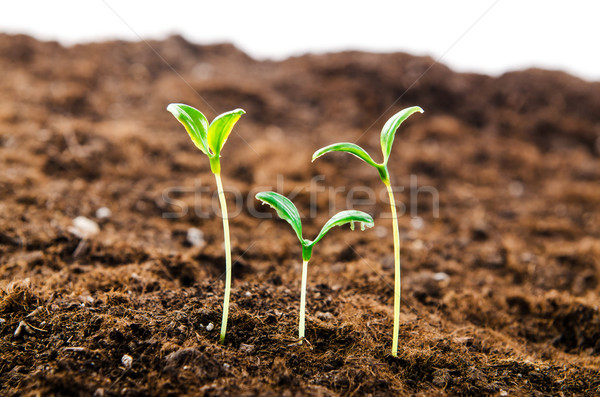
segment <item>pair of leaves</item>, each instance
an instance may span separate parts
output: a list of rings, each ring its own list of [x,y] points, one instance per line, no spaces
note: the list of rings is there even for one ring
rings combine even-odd
[[[346,142],[333,144],[322,148],[316,151],[312,157],[312,161],[327,153],[335,151],[347,152],[357,157],[378,169],[382,177],[387,174],[386,167],[390,156],[395,134],[400,125],[409,117],[413,114],[417,112],[423,113],[423,109],[418,106],[414,106],[402,110],[394,115],[387,121],[382,129],[380,140],[383,157],[383,163],[376,163],[369,154],[362,148],[355,144]]]
[[[222,114],[216,117],[210,125],[206,117],[198,110],[188,105],[176,103],[168,104],[167,110],[172,113],[185,128],[196,147],[204,153],[210,158],[218,157],[222,148],[236,123],[245,111],[241,109],[236,109]]]
[[[286,197],[278,193],[272,192],[261,192],[256,195],[257,199],[270,206],[275,209],[280,218],[288,222],[294,230],[303,247],[303,259],[309,261],[312,248],[316,243],[322,239],[329,230],[336,226],[341,226],[350,223],[353,230],[354,228],[354,222],[360,222],[362,231],[366,227],[373,227],[374,224],[371,216],[361,211],[355,210],[350,210],[342,211],[336,214],[330,219],[326,223],[322,228],[317,237],[313,240],[304,239],[302,235],[302,227],[300,215],[295,205]],[[304,257],[306,253],[309,257]]]

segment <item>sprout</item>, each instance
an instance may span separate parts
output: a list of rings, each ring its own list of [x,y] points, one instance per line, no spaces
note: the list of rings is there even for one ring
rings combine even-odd
[[[224,235],[226,262],[226,275],[222,322],[220,337],[220,344],[224,343],[227,325],[231,284],[231,249],[229,233],[229,226],[227,208],[220,173],[221,169],[220,162],[220,153],[223,146],[237,121],[245,111],[241,109],[236,109],[217,116],[210,125],[204,115],[198,110],[188,105],[172,103],[167,108],[183,125],[196,147],[209,157],[211,169],[215,176],[222,214]]]
[[[382,128],[380,141],[383,155],[383,163],[376,163],[366,151],[356,144],[350,143],[337,143],[322,148],[318,150],[313,154],[312,161],[325,154],[330,152],[337,151],[347,152],[359,158],[377,169],[381,178],[387,189],[390,200],[391,210],[393,221],[394,252],[395,256],[395,282],[394,305],[394,318],[392,350],[392,355],[396,358],[398,347],[399,325],[401,290],[400,265],[400,244],[398,223],[395,202],[389,176],[389,172],[387,166],[396,130],[408,117],[417,112],[423,113],[423,111],[419,106],[414,106],[400,111],[390,118]]]
[[[302,256],[303,260],[301,290],[300,318],[299,319],[299,337],[302,341],[305,335],[305,318],[306,296],[307,274],[307,267],[308,263],[311,258],[314,245],[323,238],[326,233],[332,228],[336,226],[340,226],[350,223],[351,229],[354,230],[354,222],[359,222],[361,226],[361,230],[373,226],[373,220],[371,216],[361,211],[353,210],[342,211],[333,216],[323,227],[317,237],[312,241],[303,238],[301,219],[298,211],[294,204],[287,198],[275,192],[261,192],[256,195],[256,198],[264,203],[269,205],[276,210],[280,218],[286,221],[291,225],[297,236],[302,246]]]

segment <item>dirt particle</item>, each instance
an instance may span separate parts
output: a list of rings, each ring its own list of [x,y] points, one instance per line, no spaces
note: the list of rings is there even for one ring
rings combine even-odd
[[[95,214],[96,218],[101,219],[107,219],[111,217],[112,215],[112,211],[107,207],[101,207],[97,209]]]
[[[335,318],[333,314],[329,312],[322,312],[318,311],[316,314],[316,317],[324,321],[331,321]]]
[[[450,372],[448,369],[438,369],[433,372],[432,377],[432,383],[437,387],[442,389],[446,388],[451,379]]]
[[[192,227],[187,230],[186,236],[186,240],[191,246],[196,247],[203,247],[206,243],[204,239],[204,234],[201,229],[196,228]]]
[[[104,397],[105,393],[103,388],[97,388],[93,393],[93,397]]]
[[[247,344],[241,343],[243,344],[240,344],[239,350],[241,353],[250,354],[255,351],[255,347],[256,346]]]
[[[99,233],[100,229],[96,222],[88,218],[81,216],[79,216],[72,220],[73,225],[68,228],[68,231],[73,234],[82,239],[87,239],[92,237]]]
[[[125,368],[125,369],[129,369],[132,367],[133,359],[130,355],[126,354],[122,356],[121,361],[121,362]]]

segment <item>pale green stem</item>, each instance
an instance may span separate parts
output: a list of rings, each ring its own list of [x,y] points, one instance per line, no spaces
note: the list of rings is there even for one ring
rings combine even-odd
[[[399,332],[400,303],[401,301],[401,281],[400,250],[399,228],[393,191],[390,183],[385,183],[385,184],[388,191],[390,202],[393,224],[394,251],[395,265],[395,277],[394,300],[394,318],[393,329],[392,352],[392,356],[397,357]]]
[[[231,256],[231,249],[229,227],[227,206],[221,180],[220,173],[215,173],[215,175],[218,193],[222,214],[226,262],[226,273],[225,288],[222,321],[220,335],[220,343],[224,344],[226,333],[229,308],[229,304],[231,285],[231,275],[232,271]]]
[[[303,260],[302,272],[301,293],[300,313],[299,326],[299,338],[302,340],[305,336],[305,316],[306,300],[307,278],[307,270],[308,260]]]

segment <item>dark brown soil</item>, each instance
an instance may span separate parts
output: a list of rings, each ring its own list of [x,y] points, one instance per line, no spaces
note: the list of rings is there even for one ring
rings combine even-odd
[[[560,72],[528,70],[497,77],[455,73],[430,59],[402,54],[371,54],[355,52],[293,58],[280,62],[257,62],[229,45],[196,46],[179,37],[148,43],[109,42],[68,47],[23,36],[0,35],[0,389],[3,396],[92,395],[96,396],[263,395],[378,395],[600,395],[600,83],[586,82]],[[393,245],[383,187],[374,170],[353,157],[337,153],[310,163],[314,149],[339,141],[357,142],[379,159],[379,131],[385,120],[398,110],[416,104],[427,111],[408,120],[397,134],[390,165],[394,185],[407,187],[396,198],[410,209],[410,177],[439,191],[439,217],[435,217],[430,193],[421,190],[416,222],[408,211],[401,216],[403,280],[399,358],[390,357],[393,295]],[[201,214],[219,203],[210,196],[216,187],[206,158],[193,146],[185,131],[165,109],[169,102],[184,102],[202,109],[211,120],[218,113],[239,107],[247,110],[223,150],[223,184],[244,194],[241,209],[230,195],[231,230],[235,268],[227,344],[218,345],[223,289],[224,260],[221,218]],[[345,210],[348,189],[368,186],[377,193],[376,203],[356,206],[374,215],[377,227],[364,232],[336,229],[317,245],[308,271],[307,344],[297,344],[301,250],[293,232],[283,221],[253,217],[254,209],[271,214],[248,197],[260,190],[277,188],[278,175],[284,175],[280,193],[292,194],[302,214],[310,214],[311,195],[316,197],[318,217],[305,216],[305,234],[312,237],[328,217],[330,204]],[[101,231],[74,257],[81,240],[68,230],[77,215],[98,221]],[[185,241],[190,226],[202,229],[207,245],[195,248]],[[113,210],[110,219],[95,218],[100,206]],[[185,203],[188,213],[176,219],[163,218],[165,212],[181,212]],[[199,205],[193,190],[200,185],[208,189]]]

